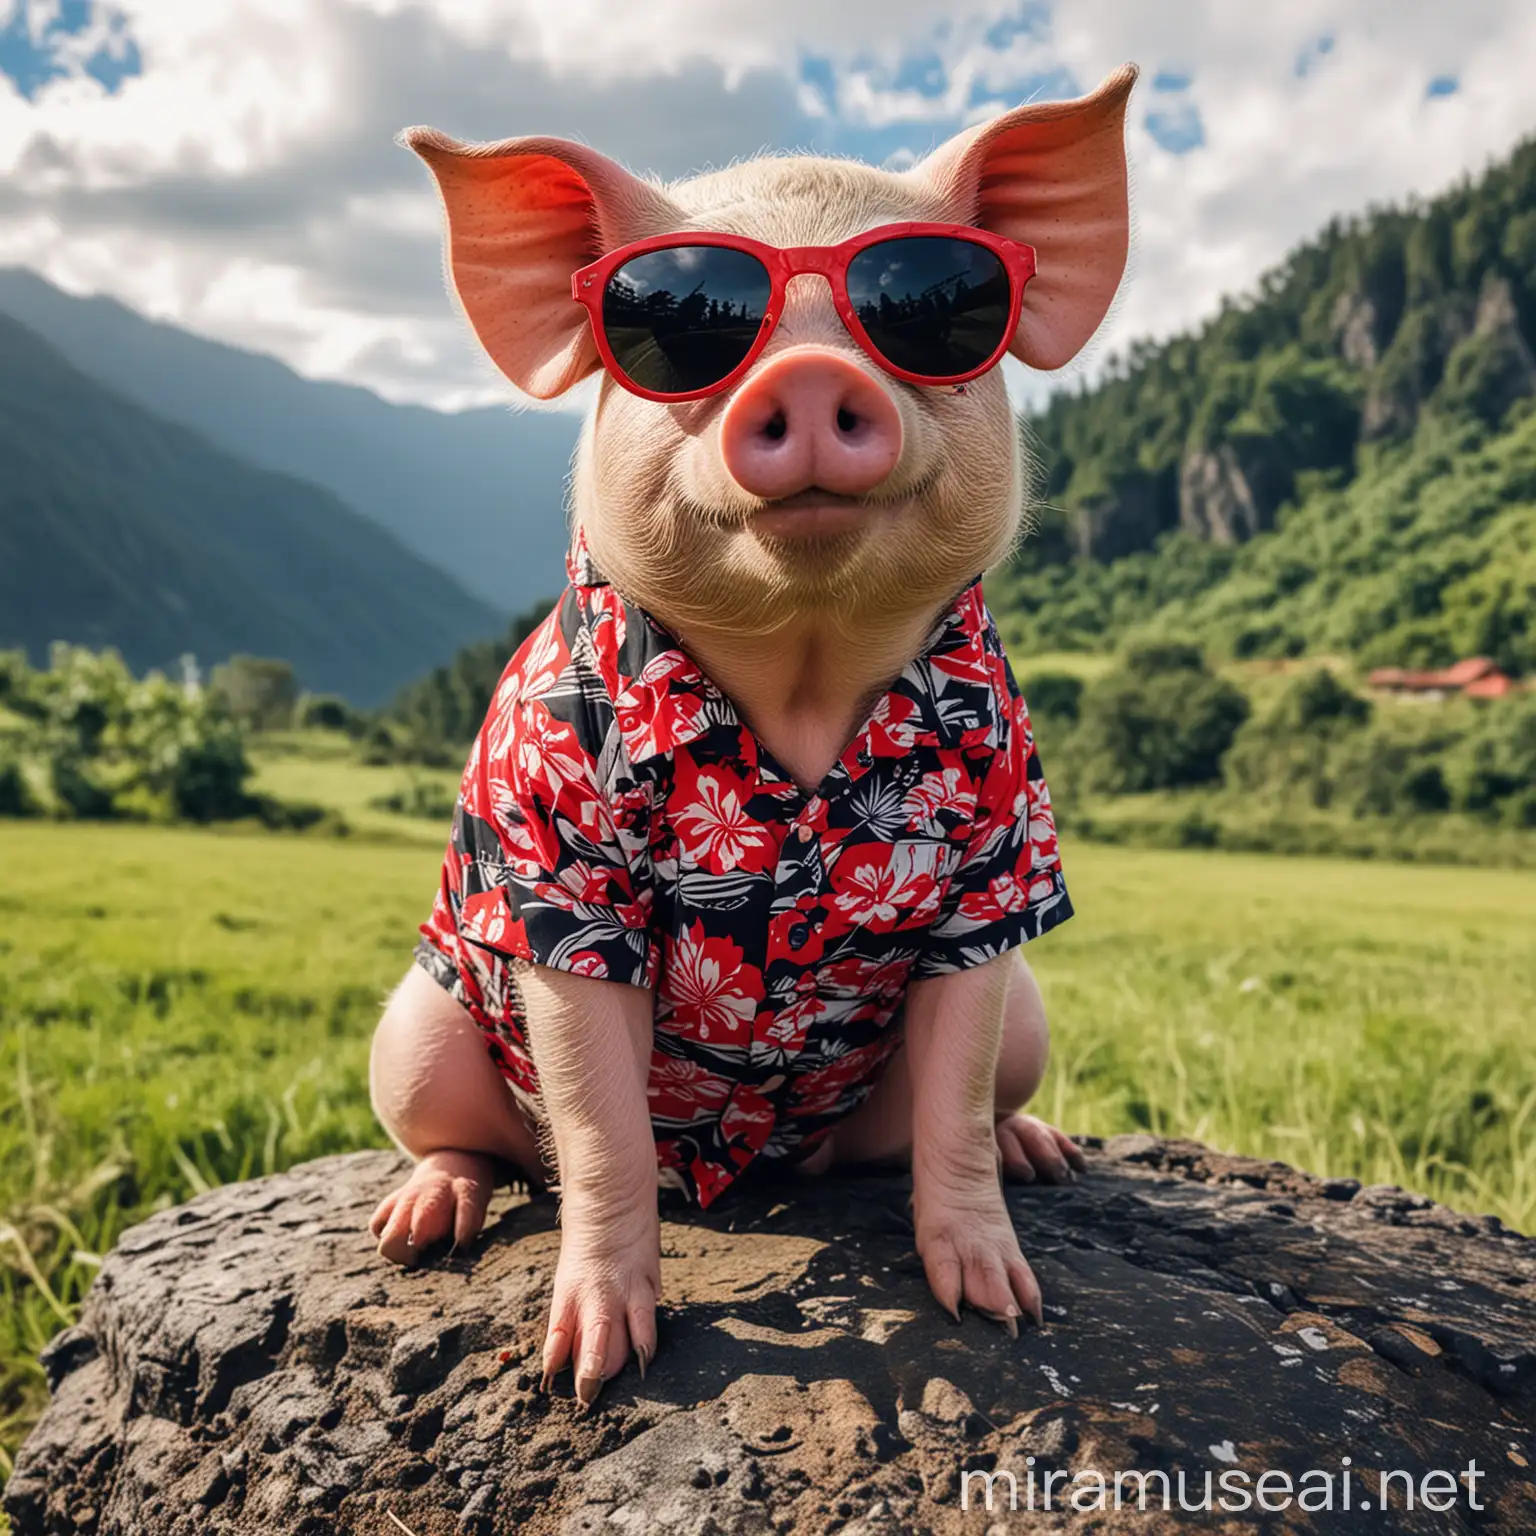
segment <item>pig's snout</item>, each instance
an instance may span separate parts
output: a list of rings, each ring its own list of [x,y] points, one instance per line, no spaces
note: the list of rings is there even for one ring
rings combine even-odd
[[[900,411],[887,391],[859,367],[832,352],[796,349],[771,361],[741,386],[726,411],[721,425],[720,450],[727,473],[746,493],[774,501],[816,487],[834,494],[857,497],[869,494],[892,472],[902,455],[903,431]]]

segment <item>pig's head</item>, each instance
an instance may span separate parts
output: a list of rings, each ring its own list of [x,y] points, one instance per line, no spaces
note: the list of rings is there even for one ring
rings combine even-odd
[[[1024,501],[1019,443],[999,368],[958,390],[905,383],[883,371],[844,328],[824,277],[793,278],[785,311],[762,355],[727,392],[670,405],[634,396],[606,374],[577,452],[573,512],[599,565],[618,589],[669,624],[761,634],[824,612],[851,626],[933,607],[1007,552],[1018,531]],[[912,169],[897,173],[837,159],[768,157],[666,186],[638,178],[585,146],[543,137],[467,146],[426,128],[404,135],[435,173],[447,214],[447,266],[459,300],[486,352],[517,388],[541,400],[556,397],[601,368],[586,310],[571,299],[571,274],[600,255],[643,237],[681,231],[723,231],[782,247],[835,244],[872,227],[905,220],[969,224],[1035,246],[1038,264],[1009,350],[1032,368],[1054,369],[1071,360],[1099,325],[1120,282],[1129,240],[1123,116],[1136,71],[1128,65],[1082,100],[1023,107],[961,133]]]

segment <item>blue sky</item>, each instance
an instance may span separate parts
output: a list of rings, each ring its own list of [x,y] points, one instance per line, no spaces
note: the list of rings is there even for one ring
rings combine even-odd
[[[1218,0],[780,0],[768,9],[692,0],[358,0],[0,0],[0,261],[27,264],[72,290],[107,292],[146,312],[277,356],[310,373],[355,379],[392,395],[451,407],[501,390],[465,338],[440,289],[435,206],[420,167],[391,143],[400,126],[424,120],[468,139],[537,132],[580,138],[637,169],[670,178],[760,152],[797,148],[903,167],[964,126],[1019,102],[1079,95],[1128,57],[1144,67],[1129,126],[1137,221],[1132,275],[1100,338],[1074,372],[1092,371],[1112,347],[1195,324],[1332,216],[1445,186],[1536,129],[1528,82],[1536,65],[1536,9],[1526,0],[1291,0],[1266,10]]]
[[[116,91],[124,80],[142,72],[142,61],[124,16],[85,0],[60,0],[56,6],[14,7],[7,23],[0,27],[0,70],[29,101],[49,83],[80,74],[110,92]]]

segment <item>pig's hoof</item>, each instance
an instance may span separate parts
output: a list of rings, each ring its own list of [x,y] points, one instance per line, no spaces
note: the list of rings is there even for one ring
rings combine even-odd
[[[383,1200],[373,1214],[369,1229],[378,1240],[380,1255],[398,1264],[414,1264],[426,1248],[450,1239],[455,1247],[474,1239],[483,1225],[487,1207],[497,1181],[497,1163],[485,1154],[448,1150],[430,1153],[417,1164],[407,1182]]]
[[[995,1131],[1000,1163],[1005,1177],[1016,1181],[1058,1183],[1074,1182],[1078,1173],[1086,1170],[1086,1162],[1080,1149],[1063,1133],[1033,1115],[1018,1113],[998,1121]]]

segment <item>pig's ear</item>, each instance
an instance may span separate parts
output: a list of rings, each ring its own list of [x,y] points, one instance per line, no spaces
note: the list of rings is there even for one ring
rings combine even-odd
[[[1021,107],[957,135],[906,174],[940,192],[955,219],[1034,246],[1039,270],[1025,289],[1022,314],[1010,350],[1034,369],[1059,369],[1079,352],[1103,319],[1121,279],[1128,251],[1128,184],[1123,120],[1138,70],[1128,64],[1107,78],[1092,94],[1077,100]]]
[[[600,254],[638,237],[676,227],[677,211],[662,192],[586,147],[558,139],[524,138],[486,144],[463,144],[428,127],[406,129],[400,141],[423,158],[435,175],[446,214],[446,264],[451,284],[482,346],[516,387],[539,400],[557,397],[600,366],[586,312],[571,296],[571,274]]]

